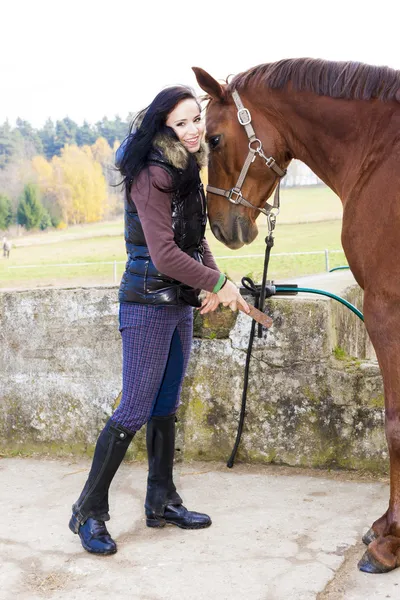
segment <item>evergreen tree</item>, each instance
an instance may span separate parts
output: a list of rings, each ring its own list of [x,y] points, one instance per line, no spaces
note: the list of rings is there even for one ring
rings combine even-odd
[[[54,124],[51,119],[48,119],[42,129],[37,132],[41,140],[45,157],[49,160],[56,154],[57,149],[55,143],[56,136],[56,132]]]
[[[129,123],[126,121],[124,121],[117,115],[114,122],[115,139],[113,143],[116,141],[122,142],[128,134],[129,132]]]
[[[68,117],[56,122],[55,149],[58,156],[65,145],[69,145],[76,144],[76,136],[78,127],[77,124]]]
[[[98,131],[98,137],[104,137],[112,148],[116,140],[121,141],[125,138],[128,133],[128,124],[123,122],[118,116],[113,120],[109,120],[106,116],[100,121],[96,123],[97,133]]]
[[[78,146],[88,145],[92,145],[96,140],[98,136],[95,130],[91,127],[87,121],[84,121],[83,125],[77,128],[76,135],[76,142]]]
[[[39,225],[40,230],[44,230],[51,226],[52,226],[52,219],[47,209],[43,208],[42,216]]]
[[[15,141],[12,130],[8,121],[4,121],[6,122],[0,126],[0,168],[4,168],[10,161],[15,151]]]
[[[31,125],[28,121],[17,118],[16,123],[16,128],[15,132],[19,132],[23,140],[25,148],[25,156],[31,158],[35,155],[39,155],[43,153],[43,146],[42,141],[38,133]]]
[[[32,184],[27,184],[24,188],[23,193],[18,205],[17,214],[17,220],[18,224],[23,225],[28,230],[38,227],[42,219],[43,211],[44,210],[38,195],[38,191],[36,186]]]
[[[11,201],[8,197],[4,195],[0,195],[0,230],[7,230],[13,220],[12,206]]]

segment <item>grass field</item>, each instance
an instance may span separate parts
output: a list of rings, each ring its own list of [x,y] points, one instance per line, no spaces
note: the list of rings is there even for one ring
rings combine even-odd
[[[64,230],[18,237],[12,240],[13,246],[9,260],[0,258],[0,288],[12,289],[103,284],[112,284],[114,277],[114,260],[117,264],[117,283],[122,274],[126,257],[123,238],[123,220],[72,227]],[[340,249],[341,205],[339,199],[326,187],[288,189],[282,193],[282,209],[275,232],[275,245],[271,254],[270,277],[277,280],[325,271],[325,255],[276,256],[280,253],[304,252]],[[219,267],[237,282],[245,275],[250,275],[256,280],[260,279],[264,258],[239,258],[246,255],[263,254],[265,249],[264,239],[267,232],[263,217],[258,220],[260,232],[253,244],[232,252],[216,240],[209,231],[207,237]],[[344,254],[330,254],[330,267],[345,264]],[[71,262],[73,266],[54,266]],[[95,264],[107,261],[113,264]],[[81,266],[77,263],[91,263]]]

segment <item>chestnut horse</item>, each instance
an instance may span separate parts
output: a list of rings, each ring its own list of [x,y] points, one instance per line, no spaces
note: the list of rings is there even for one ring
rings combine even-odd
[[[355,279],[364,290],[364,309],[365,323],[376,352],[383,378],[385,394],[385,427],[390,459],[390,496],[388,510],[375,522],[362,540],[369,546],[359,564],[361,570],[372,573],[387,572],[400,565],[400,72],[386,67],[377,67],[351,62],[331,62],[313,59],[290,59],[260,65],[234,77],[229,83],[221,84],[200,68],[193,68],[199,84],[209,97],[206,116],[207,138],[210,146],[208,204],[210,224],[214,235],[229,247],[235,249],[252,242],[258,233],[256,219],[260,210],[269,212],[267,201],[291,160],[295,158],[304,162],[340,197],[343,205],[342,245]]]

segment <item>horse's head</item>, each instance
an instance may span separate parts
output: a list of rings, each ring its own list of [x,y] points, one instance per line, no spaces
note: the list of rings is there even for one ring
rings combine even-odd
[[[208,95],[210,99],[207,107],[206,120],[207,138],[210,150],[208,169],[208,181],[210,186],[230,191],[236,184],[249,152],[249,140],[245,130],[238,120],[238,110],[232,97],[229,86],[220,84],[201,68],[193,67],[199,85]],[[226,197],[208,192],[208,212],[212,230],[216,238],[232,249],[236,249],[252,242],[258,234],[256,219],[259,214],[258,210],[228,201]],[[251,100],[250,95],[240,92],[245,108],[249,109],[257,138],[262,142],[263,150],[267,157],[273,156],[280,167],[286,168],[291,158],[287,152],[285,141],[265,114],[257,107],[255,99]],[[263,207],[279,181],[279,176],[268,168],[263,159],[257,155],[250,167],[241,190],[244,198],[256,207]],[[252,148],[258,147],[256,142]]]

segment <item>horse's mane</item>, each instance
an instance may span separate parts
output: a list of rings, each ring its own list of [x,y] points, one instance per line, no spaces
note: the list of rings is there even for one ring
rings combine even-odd
[[[296,59],[286,59],[273,63],[261,64],[235,76],[228,85],[228,91],[234,89],[240,90],[248,86],[266,86],[277,89],[281,89],[290,81],[294,88],[299,91],[307,91],[334,98],[367,100],[377,98],[384,100],[400,100],[400,72],[389,67],[373,66],[357,62],[336,62],[319,59],[303,58]]]

